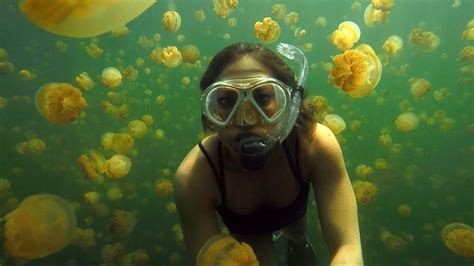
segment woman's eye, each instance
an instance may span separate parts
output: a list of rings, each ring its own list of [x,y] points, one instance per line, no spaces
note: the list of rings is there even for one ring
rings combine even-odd
[[[269,95],[263,94],[259,94],[261,95],[257,95],[256,99],[255,97],[256,102],[260,105],[265,105],[269,103],[271,99],[271,96]]]
[[[218,97],[218,102],[221,107],[229,107],[233,104],[234,100],[234,98],[232,97],[220,97],[219,99]]]

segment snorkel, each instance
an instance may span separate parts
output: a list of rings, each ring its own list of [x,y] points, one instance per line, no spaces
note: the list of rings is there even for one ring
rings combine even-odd
[[[308,70],[308,65],[307,60],[303,52],[298,48],[292,45],[283,43],[279,43],[277,46],[277,52],[288,59],[293,60],[301,66],[296,88],[291,88],[291,97],[289,107],[277,125],[274,131],[270,132],[266,137],[250,136],[240,139],[238,146],[239,150],[240,161],[243,167],[249,170],[256,170],[262,168],[265,164],[271,152],[274,148],[276,143],[282,143],[290,133],[297,120],[304,91],[303,86],[305,82]]]

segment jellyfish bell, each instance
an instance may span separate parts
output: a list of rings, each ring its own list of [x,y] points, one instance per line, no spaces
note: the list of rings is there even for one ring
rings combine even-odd
[[[392,35],[384,42],[383,47],[384,50],[387,54],[392,55],[396,54],[403,46],[403,41],[399,36],[395,35]]]
[[[102,76],[101,74],[102,79],[102,83],[107,87],[113,89],[119,87],[121,83],[122,77],[122,76],[121,72],[117,69],[113,67],[106,67],[102,72]]]
[[[280,25],[275,21],[273,21],[270,17],[266,17],[261,21],[262,22],[258,21],[254,24],[254,31],[256,35],[257,39],[258,39],[263,42],[268,44],[273,42],[279,39],[281,31]]]
[[[176,32],[180,29],[181,25],[181,17],[179,13],[175,11],[168,11],[164,13],[162,21],[164,29],[169,32],[173,32],[172,33]]]
[[[73,207],[63,199],[57,196],[49,194],[40,194],[27,197],[16,209],[6,215],[5,220],[6,220],[4,232],[5,238],[5,249],[8,254],[13,257],[28,260],[42,258],[57,252],[64,248],[72,240],[76,227],[76,216]]]
[[[136,18],[157,1],[155,0],[144,0],[138,1],[120,0],[68,1],[22,0],[18,2],[21,13],[34,24],[44,30],[58,35],[79,38],[87,38],[97,36],[104,33],[112,31],[126,24]]]
[[[450,223],[443,228],[441,234],[442,239],[445,245],[453,252],[457,255],[460,256],[472,259],[474,258],[474,229],[468,225],[461,223]]]
[[[342,117],[336,114],[329,114],[324,117],[324,119],[323,124],[329,128],[335,135],[337,135],[343,132],[346,128],[346,124]]]
[[[196,264],[197,266],[216,265],[242,265],[255,266],[259,265],[257,258],[251,246],[244,242],[240,243],[232,236],[224,234],[220,234],[210,238],[198,252]]]
[[[405,133],[410,132],[416,129],[419,123],[419,119],[417,115],[411,112],[406,112],[401,114],[397,117],[397,118],[395,122],[396,128],[401,132]]]
[[[361,33],[359,26],[355,23],[351,21],[345,21],[340,23],[337,30],[332,33],[331,37],[331,41],[339,50],[344,51],[352,48],[355,43],[359,41]]]

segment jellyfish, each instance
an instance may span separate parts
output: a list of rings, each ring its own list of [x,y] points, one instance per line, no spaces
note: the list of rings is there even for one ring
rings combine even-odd
[[[152,116],[147,114],[148,115],[143,115],[141,121],[143,121],[147,127],[150,127],[153,123],[153,118]]]
[[[473,63],[474,61],[474,46],[467,46],[463,48],[459,54],[458,59],[463,63]]]
[[[8,53],[4,48],[0,48],[0,62],[3,62],[8,60]]]
[[[134,141],[133,137],[129,134],[125,133],[115,133],[112,137],[112,148],[116,153],[123,154],[127,153],[134,145]]]
[[[387,161],[385,159],[381,158],[377,158],[374,163],[376,168],[377,169],[382,170],[387,168]]]
[[[113,30],[126,24],[137,17],[157,1],[155,0],[130,1],[126,0],[110,1],[106,0],[86,1],[55,1],[33,0],[22,0],[18,2],[21,13],[34,24],[44,30],[48,32],[63,36],[81,38],[93,37]]]
[[[172,68],[176,67],[180,65],[182,61],[182,57],[181,53],[176,46],[169,46],[164,48],[163,48],[160,54],[161,56],[161,62],[167,67]]]
[[[156,129],[154,133],[154,137],[156,140],[161,141],[165,139],[165,132],[161,129]]]
[[[88,91],[93,88],[95,84],[87,72],[81,72],[75,79],[76,83],[78,84],[80,88],[86,91]]]
[[[134,229],[136,225],[137,221],[137,220],[134,214],[130,212],[124,210],[118,209],[111,216],[109,224],[107,226],[107,230],[114,235],[123,238],[129,235]]]
[[[399,236],[393,234],[389,231],[385,229],[384,231],[383,229],[380,235],[380,238],[384,244],[385,250],[391,253],[395,254],[399,254],[405,250],[407,243],[406,241]]]
[[[40,114],[46,118],[51,122],[56,123],[66,123],[71,122],[77,119],[81,113],[82,109],[86,107],[86,102],[82,95],[81,91],[77,88],[68,83],[56,83],[48,83],[42,86],[36,93],[35,98],[36,107]]]
[[[18,72],[18,76],[23,80],[28,81],[36,78],[38,76],[32,72],[28,70],[23,69]]]
[[[359,204],[365,205],[369,203],[375,198],[377,190],[376,186],[372,183],[368,181],[364,181],[358,180],[353,183],[353,188],[356,199]]]
[[[142,57],[138,57],[135,61],[135,65],[138,67],[143,67],[145,65],[145,61]]]
[[[337,30],[332,33],[331,38],[331,42],[335,45],[338,50],[344,51],[352,48],[355,43],[359,40],[361,34],[359,26],[355,23],[351,21],[345,21],[340,23]]]
[[[452,95],[451,91],[447,88],[442,88],[438,90],[435,90],[433,93],[433,97],[435,100],[440,102],[445,100],[448,97]]]
[[[254,24],[254,31],[256,35],[257,39],[258,39],[263,42],[268,44],[278,40],[281,31],[280,26],[276,21],[273,21],[270,17],[266,17],[261,21],[262,22],[258,21]]]
[[[162,59],[161,58],[161,54],[162,48],[160,47],[155,47],[150,54],[150,57],[153,63],[157,64],[161,63]]]
[[[113,179],[120,179],[126,176],[129,172],[131,168],[132,164],[131,160],[127,157],[124,155],[120,154],[116,154],[106,161],[105,166],[105,172],[107,176]]]
[[[130,65],[123,69],[121,73],[123,77],[124,77],[128,80],[134,81],[138,78],[138,74],[139,74],[137,70],[131,65]]]
[[[144,137],[147,131],[147,127],[145,123],[143,121],[137,120],[133,120],[128,123],[128,131],[132,137],[136,139],[140,139]]]
[[[393,8],[395,0],[372,0],[372,4],[373,8],[380,10],[386,11],[390,11]]]
[[[160,197],[165,197],[169,195],[173,192],[173,186],[172,182],[168,179],[164,178],[160,178],[155,182],[154,187],[155,193]]]
[[[472,28],[466,29],[463,33],[463,40],[467,40],[471,41],[474,40],[474,27]]]
[[[172,33],[176,32],[180,29],[181,23],[181,17],[179,13],[175,11],[168,11],[164,13],[162,21],[164,29],[169,32],[173,32]]]
[[[295,27],[294,33],[294,37],[298,38],[300,39],[305,37],[306,35],[306,31],[305,29],[301,27],[297,27],[296,29]]]
[[[216,265],[222,266],[227,265],[242,265],[255,266],[259,265],[257,258],[251,246],[244,242],[240,243],[234,238],[232,236],[224,234],[219,234],[209,239],[200,250],[197,257],[197,266]]]
[[[112,186],[114,187],[109,188],[106,193],[107,199],[112,202],[116,202],[122,199],[123,198],[123,194],[122,190],[118,187],[116,186]]]
[[[354,98],[360,98],[369,94],[376,86],[380,80],[382,72],[382,66],[379,59],[373,50],[369,45],[363,44],[354,49],[348,50],[342,54],[334,56],[333,59],[334,66],[331,71],[330,78],[329,76],[331,82]]]
[[[196,12],[195,10],[194,16],[195,20],[199,22],[203,22],[206,18],[206,16],[204,10],[197,10]]]
[[[87,250],[95,246],[96,243],[95,238],[95,232],[93,229],[89,228],[84,229],[77,227],[74,233],[74,235],[70,243],[73,246],[77,246],[84,250]]]
[[[374,170],[370,167],[364,164],[361,164],[356,167],[356,175],[362,178],[367,178],[372,175],[373,171]]]
[[[409,42],[413,45],[425,52],[431,52],[438,47],[440,42],[440,38],[432,32],[430,31],[425,31],[421,28],[417,27],[412,30],[409,34]]]
[[[284,17],[284,21],[285,25],[290,26],[295,26],[299,21],[299,13],[295,12],[290,12]]]
[[[441,236],[444,243],[449,249],[457,255],[467,258],[474,259],[474,229],[468,225],[460,223],[450,223],[444,227],[441,233]]]
[[[86,52],[91,58],[96,59],[100,57],[103,53],[103,49],[100,48],[97,44],[93,43],[90,43],[86,48]]]
[[[409,204],[403,203],[398,206],[398,212],[401,217],[408,217],[410,216],[412,212],[412,208]]]
[[[161,106],[164,105],[165,101],[166,103],[166,96],[162,95],[160,95],[156,98],[155,102],[156,100],[157,105]]]
[[[114,89],[120,86],[122,78],[122,76],[121,72],[117,69],[113,67],[107,67],[102,71],[102,75],[101,76],[103,85],[109,88]]]
[[[115,37],[123,37],[127,35],[128,35],[129,31],[128,27],[126,26],[121,26],[117,28],[112,31],[111,30],[111,34]]]
[[[182,55],[183,62],[192,64],[196,63],[199,59],[200,55],[200,51],[199,50],[195,45],[190,44],[184,46],[181,51]]]
[[[5,62],[0,62],[0,76],[3,75],[8,75],[13,73],[14,71],[14,65],[7,61],[3,61]]]
[[[121,265],[126,266],[135,266],[148,265],[149,263],[150,257],[145,249],[139,249],[127,254],[123,257],[121,261]]]
[[[392,35],[384,42],[383,47],[384,50],[387,54],[392,55],[396,54],[403,46],[403,41],[399,36],[395,35]]]
[[[329,128],[335,135],[337,135],[341,133],[345,130],[346,126],[346,124],[343,118],[336,114],[327,114],[324,118],[323,124]]]
[[[9,180],[4,178],[0,178],[0,198],[3,198],[10,190],[11,185],[10,184]]]
[[[42,258],[57,252],[67,246],[73,236],[76,226],[76,216],[74,210],[70,204],[63,199],[57,196],[49,194],[40,194],[30,196],[23,200],[17,208],[5,216],[6,221],[4,230],[5,242],[5,250],[11,256],[22,259],[28,260]]]
[[[98,203],[100,199],[100,195],[99,193],[94,191],[89,191],[91,192],[86,192],[84,195],[84,199],[86,203],[93,205],[97,204]]]
[[[322,28],[326,27],[327,23],[327,19],[324,17],[318,17],[315,21],[315,23],[316,27],[321,28]]]
[[[410,112],[406,112],[401,114],[397,117],[397,118],[395,122],[396,128],[401,132],[405,133],[410,132],[416,129],[419,123],[419,119],[414,113]]]
[[[388,22],[388,18],[390,11],[386,11],[380,10],[374,8],[372,3],[366,7],[364,14],[364,22],[367,26],[372,28],[376,23],[385,24]]]
[[[237,19],[235,18],[229,18],[227,21],[227,25],[230,27],[235,27],[237,24]]]
[[[272,7],[272,14],[275,18],[280,19],[284,18],[287,12],[287,8],[285,4],[274,4]]]
[[[94,150],[90,150],[88,154],[83,154],[78,157],[77,162],[81,168],[85,175],[87,179],[89,179],[102,184],[103,178],[101,174],[105,173],[105,160],[102,154]]]
[[[214,12],[217,16],[222,18],[227,16],[230,14],[233,9],[237,8],[238,4],[238,0],[213,0],[213,5],[214,9],[213,10]]]
[[[25,142],[23,142],[17,145],[16,149],[18,153],[24,155],[24,154],[31,155],[37,155],[41,154],[45,151],[46,147],[46,145],[43,140],[42,140],[38,138],[33,138]]]
[[[427,93],[431,91],[432,86],[431,86],[430,82],[425,79],[421,78],[411,78],[410,80],[409,78],[410,91],[413,96],[418,100],[424,97]]]

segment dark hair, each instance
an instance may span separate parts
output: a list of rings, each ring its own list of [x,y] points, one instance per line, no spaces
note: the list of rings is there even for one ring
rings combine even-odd
[[[200,85],[201,92],[216,81],[226,67],[236,62],[240,59],[247,56],[262,64],[270,70],[274,78],[278,79],[290,87],[294,87],[297,85],[295,75],[289,66],[277,55],[269,49],[255,43],[238,42],[230,45],[224,48],[215,55],[209,64],[207,69],[201,78]],[[307,101],[303,100],[300,108],[300,112],[296,123],[303,128],[309,138],[311,138],[311,133],[315,123],[311,106]],[[203,114],[201,119],[204,130],[207,133],[213,132],[213,126]],[[302,98],[305,99],[306,95],[306,90]]]

